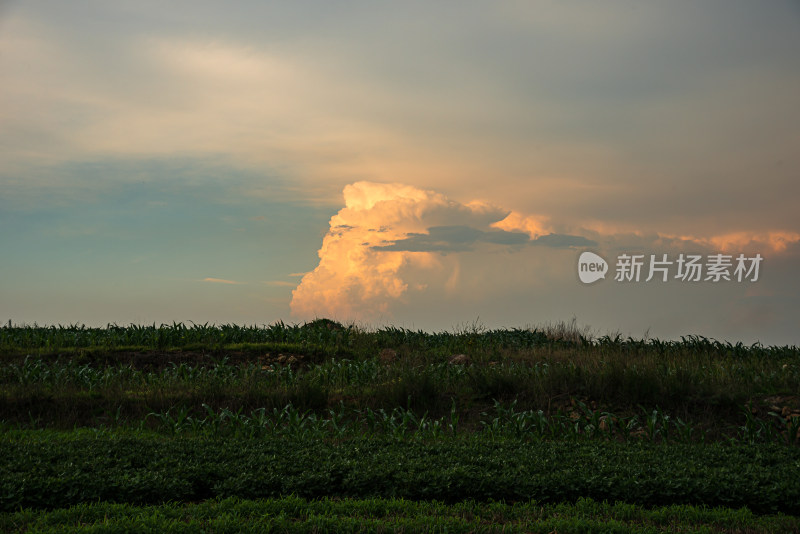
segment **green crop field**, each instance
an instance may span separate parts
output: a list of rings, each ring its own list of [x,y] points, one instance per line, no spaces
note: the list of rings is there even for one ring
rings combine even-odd
[[[0,326],[0,530],[11,532],[420,532],[800,532],[800,348],[734,344],[693,336],[674,341],[591,336],[569,324],[533,329],[487,330],[474,326],[453,332],[430,333],[394,328],[367,330],[322,319],[302,325],[242,326],[238,325],[84,326]]]

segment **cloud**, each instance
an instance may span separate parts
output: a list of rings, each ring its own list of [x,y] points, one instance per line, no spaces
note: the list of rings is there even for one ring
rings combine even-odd
[[[432,227],[443,226],[488,228],[489,224],[503,218],[505,213],[494,207],[479,202],[468,206],[451,200],[439,193],[397,183],[358,182],[344,187],[343,195],[345,207],[330,219],[330,228],[318,253],[320,262],[314,270],[303,277],[299,286],[294,290],[290,307],[293,315],[307,317],[318,315],[359,319],[389,312],[389,305],[417,286],[411,285],[400,276],[400,269],[411,266],[426,269],[435,269],[442,266],[430,251],[380,250],[389,243],[401,241],[425,233]]]
[[[722,234],[736,222],[748,229],[792,228],[798,187],[792,160],[798,141],[796,33],[796,8],[761,9],[755,4],[724,10],[712,2],[687,12],[683,7],[652,5],[631,10],[623,1],[609,6],[462,6],[457,24],[441,25],[450,15],[448,7],[417,4],[409,8],[338,3],[317,20],[297,5],[253,7],[260,15],[220,12],[212,2],[197,2],[190,13],[178,6],[160,8],[157,24],[151,8],[112,4],[64,7],[52,2],[17,4],[0,32],[1,68],[0,100],[6,103],[0,134],[0,160],[8,172],[0,180],[5,193],[13,179],[31,183],[31,166],[108,157],[143,157],[204,154],[223,157],[237,167],[281,170],[298,186],[293,196],[331,202],[346,183],[360,179],[388,181],[402,175],[410,184],[448,191],[466,190],[522,213],[538,213],[564,218],[586,227],[597,222],[633,226],[651,232],[668,227],[675,233]],[[548,219],[528,220],[531,234],[570,234],[568,230],[540,228]],[[269,197],[268,184],[251,192]]]
[[[243,285],[244,283],[245,282],[241,282],[223,279],[207,277],[202,280],[203,282],[216,283],[234,285]]]
[[[775,257],[789,255],[792,247],[800,244],[800,233],[783,230],[762,231],[741,231],[703,236],[665,233],[649,233],[630,231],[611,226],[596,226],[592,229],[585,229],[583,233],[599,242],[598,246],[611,250],[650,250],[679,251],[699,253],[723,253],[727,254],[742,253],[752,254],[761,253]]]
[[[700,243],[710,248],[714,248],[722,252],[740,251],[745,250],[757,251],[784,252],[791,245],[800,242],[800,233],[787,231],[755,232],[741,231],[717,235],[706,238],[701,238],[690,236],[681,236],[681,239]]]
[[[328,231],[318,252],[319,263],[313,271],[303,274],[300,283],[292,293],[291,314],[304,318],[326,316],[350,320],[391,320],[398,309],[423,314],[442,305],[449,309],[468,306],[473,302],[519,298],[522,290],[542,295],[574,283],[572,270],[574,250],[590,248],[612,258],[615,253],[674,254],[687,251],[704,254],[744,252],[780,254],[800,242],[800,235],[790,232],[742,232],[706,237],[684,236],[653,232],[632,232],[610,227],[590,229],[539,215],[509,211],[481,201],[457,202],[438,192],[397,183],[378,183],[361,181],[347,186],[343,190],[344,207],[330,219]]]
[[[296,287],[297,284],[292,282],[278,280],[274,280],[272,281],[265,281],[264,283],[267,285],[277,287]]]
[[[345,319],[374,319],[375,315],[391,316],[392,307],[434,287],[452,293],[470,282],[470,277],[483,277],[471,269],[462,269],[462,255],[472,253],[491,259],[504,251],[510,252],[532,242],[528,233],[505,230],[496,226],[508,217],[509,211],[481,201],[463,203],[452,200],[440,193],[397,183],[358,182],[343,188],[344,206],[330,221],[329,228],[318,253],[320,260],[315,270],[304,275],[292,298],[291,309],[293,315],[302,317],[329,316]],[[565,246],[568,235],[562,237],[557,246]]]
[[[497,230],[486,232],[465,225],[456,225],[454,226],[436,226],[428,228],[428,233],[413,233],[404,239],[397,240],[392,244],[372,247],[374,249],[384,251],[437,252],[460,251],[472,250],[474,244],[480,242],[504,245],[517,245],[527,243],[531,240],[527,234],[516,232],[507,232],[503,230]]]
[[[597,242],[578,235],[550,234],[540,236],[532,240],[527,233],[501,230],[495,230],[487,232],[470,227],[462,226],[436,226],[428,228],[428,233],[411,233],[405,239],[401,239],[387,245],[373,246],[374,249],[384,251],[435,252],[455,252],[473,250],[475,243],[491,243],[499,245],[520,245],[527,244],[560,248],[570,248],[596,246]]]
[[[537,238],[532,243],[536,245],[546,246],[558,248],[571,248],[596,246],[598,243],[581,236],[554,234],[549,234]]]
[[[542,216],[527,216],[512,210],[503,220],[495,222],[490,226],[510,232],[521,231],[527,233],[533,239],[545,234],[550,233],[552,229],[548,223],[549,218]]]

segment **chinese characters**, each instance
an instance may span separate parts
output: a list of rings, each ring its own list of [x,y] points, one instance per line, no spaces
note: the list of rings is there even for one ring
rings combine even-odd
[[[676,259],[670,259],[667,254],[651,254],[646,262],[645,254],[635,255],[621,254],[617,259],[615,281],[624,282],[638,282],[642,280],[648,282],[655,279],[666,283],[670,278],[682,281],[708,281],[712,282],[731,281],[741,282],[745,281],[756,282],[759,276],[759,267],[763,259],[759,253],[750,258],[741,253],[734,259],[733,255],[717,254],[710,254],[705,256],[681,253]]]

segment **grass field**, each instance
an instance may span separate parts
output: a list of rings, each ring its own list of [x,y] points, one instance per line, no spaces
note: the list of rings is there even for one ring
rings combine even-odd
[[[397,531],[406,532],[799,532],[800,524],[800,348],[747,346],[693,336],[677,341],[595,338],[572,323],[533,329],[486,330],[472,325],[456,332],[426,333],[394,328],[366,330],[322,319],[306,324],[257,327],[196,325],[0,327],[0,530],[14,532],[94,531],[317,532]]]

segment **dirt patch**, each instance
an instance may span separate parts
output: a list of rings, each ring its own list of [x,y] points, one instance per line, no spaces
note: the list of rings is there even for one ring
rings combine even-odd
[[[786,395],[777,395],[773,396],[769,396],[757,399],[750,404],[750,410],[753,415],[761,416],[773,413],[785,418],[800,417],[800,396]]]

